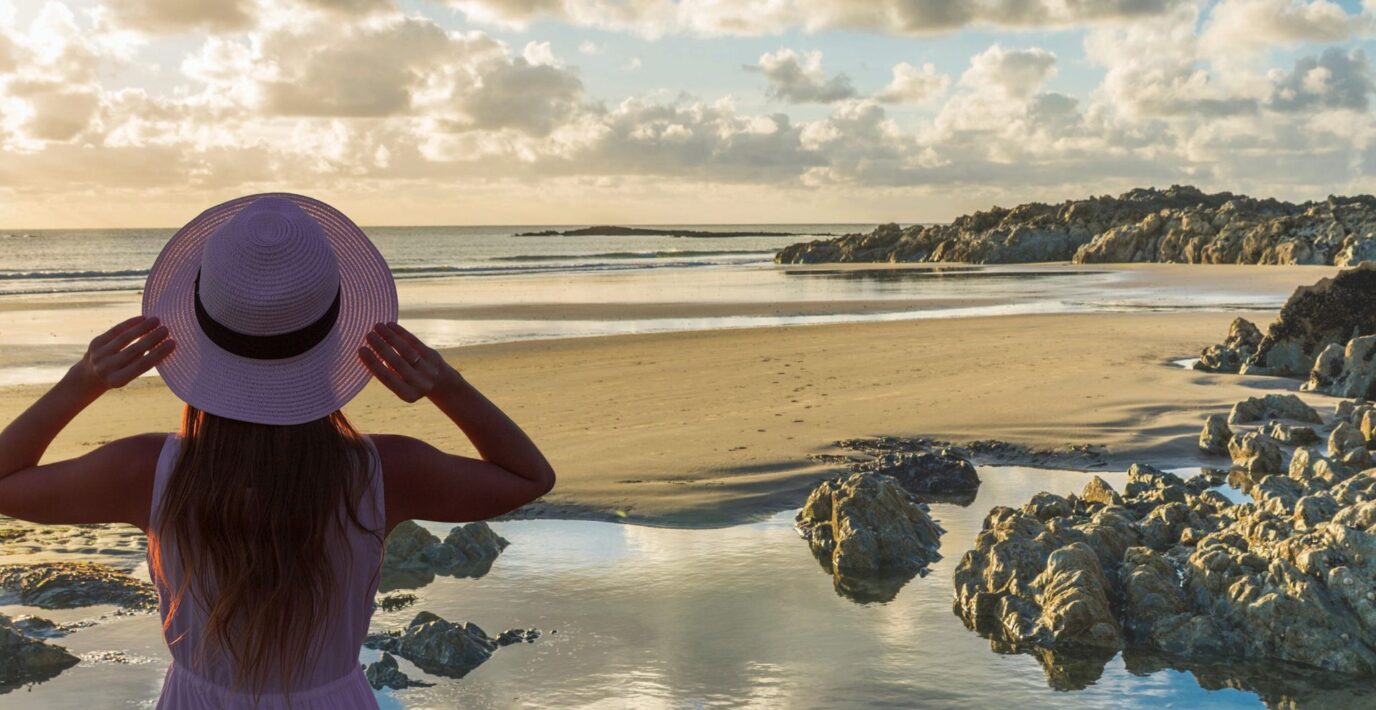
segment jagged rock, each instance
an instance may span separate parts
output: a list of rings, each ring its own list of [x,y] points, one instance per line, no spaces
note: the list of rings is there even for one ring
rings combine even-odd
[[[406,521],[397,525],[387,539],[379,590],[384,591],[422,587],[431,582],[436,575],[459,577],[481,577],[487,573],[496,559],[509,542],[496,533],[485,522],[476,522],[454,527],[443,541],[413,521]]]
[[[1262,397],[1251,397],[1235,404],[1228,417],[1228,424],[1248,423],[1271,419],[1288,419],[1301,422],[1322,424],[1322,419],[1315,410],[1294,394],[1269,394]]]
[[[978,490],[980,481],[975,467],[968,458],[953,448],[943,447],[910,451],[894,451],[877,456],[874,460],[858,463],[851,469],[855,471],[872,471],[890,476],[899,481],[904,488],[922,500],[939,499],[943,496],[972,494]]]
[[[1120,506],[1124,503],[1120,495],[1105,481],[1096,474],[1085,487],[1080,496],[1081,500],[1092,503],[1096,503],[1107,506]]]
[[[1223,343],[1210,346],[1204,349],[1199,360],[1194,365],[1194,369],[1211,372],[1237,373],[1241,367],[1254,353],[1263,336],[1256,326],[1248,320],[1238,317],[1231,323],[1227,337]]]
[[[1299,287],[1283,307],[1278,319],[1271,325],[1253,357],[1242,369],[1243,374],[1274,375],[1304,377],[1310,374],[1320,353],[1330,345],[1347,343],[1355,337],[1376,332],[1376,309],[1370,308],[1376,297],[1376,263],[1367,262],[1306,287]]]
[[[1214,414],[1207,416],[1199,437],[1199,448],[1207,453],[1225,456],[1228,452],[1228,443],[1234,435],[1227,422],[1227,416]]]
[[[383,652],[379,660],[367,666],[365,670],[365,676],[370,684],[376,691],[385,687],[398,690],[413,687],[432,687],[432,683],[412,679],[399,669],[396,659],[389,653]]]
[[[14,621],[5,615],[0,615],[0,693],[22,684],[40,682],[56,676],[66,669],[78,663],[79,659],[64,648],[28,636],[15,626]]]
[[[1235,467],[1246,471],[1253,480],[1259,480],[1262,476],[1284,472],[1282,451],[1275,441],[1261,433],[1253,431],[1240,435],[1235,435],[1229,443],[1229,453]]]
[[[1127,483],[1125,487],[1125,496],[1147,505],[1174,502],[1184,502],[1188,493],[1184,481],[1174,474],[1166,472],[1146,464],[1134,464],[1129,467]]]
[[[449,677],[460,678],[490,658],[498,643],[472,622],[461,625],[449,622],[430,612],[421,611],[404,629],[386,634],[370,635],[365,642],[366,647],[389,652],[406,659],[428,673]]]
[[[1337,457],[1354,448],[1364,449],[1366,441],[1358,429],[1347,422],[1340,422],[1333,428],[1328,440],[1328,454],[1332,457]]]
[[[1316,360],[1304,389],[1322,392],[1336,396],[1366,399],[1376,397],[1376,334],[1352,338],[1344,347],[1335,343],[1327,346]]]
[[[512,629],[508,629],[500,633],[496,640],[499,646],[504,646],[516,643],[531,643],[540,637],[540,633],[538,629],[525,629],[516,628]]]
[[[1276,420],[1269,420],[1262,428],[1262,433],[1279,442],[1291,445],[1302,446],[1318,443],[1321,439],[1319,435],[1312,427],[1286,424]]]
[[[1322,488],[1330,487],[1345,479],[1350,473],[1349,469],[1326,458],[1314,447],[1302,447],[1297,449],[1292,456],[1288,470],[1288,476],[1309,485]]]
[[[157,597],[152,585],[106,565],[86,562],[41,562],[36,563],[0,565],[0,600],[9,599],[21,604],[47,609],[60,609],[99,605],[112,605],[135,610],[150,610],[156,607]]]
[[[1113,649],[1116,627],[1129,650],[1170,653],[1176,658],[1279,660],[1345,674],[1376,678],[1376,468],[1354,475],[1331,487],[1318,477],[1263,476],[1252,488],[1255,503],[1231,505],[1215,492],[1162,495],[1183,488],[1156,470],[1142,465],[1129,483],[1123,506],[1101,507],[1095,517],[1127,520],[1126,545],[1090,544],[1088,508],[1077,506],[1069,514],[1042,520],[1027,511],[1049,507],[994,508],[955,571],[955,610],[968,625],[1016,648],[1073,649],[1089,643]],[[1074,613],[1056,613],[1056,602],[1073,599]],[[1171,540],[1172,527],[1181,531],[1176,542]]]
[[[905,583],[939,557],[939,539],[943,530],[929,516],[927,506],[906,490],[896,478],[872,472],[861,472],[825,481],[812,492],[796,519],[796,528],[808,542],[816,558],[832,576],[838,593],[858,601],[885,601],[893,598]]]

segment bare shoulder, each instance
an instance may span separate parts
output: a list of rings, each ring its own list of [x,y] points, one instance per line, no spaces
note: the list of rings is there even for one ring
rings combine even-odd
[[[391,463],[393,468],[402,468],[414,463],[418,457],[432,455],[438,451],[435,447],[421,440],[409,436],[398,434],[370,434],[369,436],[378,452],[385,469]]]

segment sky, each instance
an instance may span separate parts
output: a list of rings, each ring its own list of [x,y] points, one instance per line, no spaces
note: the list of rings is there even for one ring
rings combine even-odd
[[[1371,108],[1376,0],[360,0],[0,0],[0,229],[179,226],[212,205],[245,194],[286,190],[325,199],[364,225],[483,224],[619,224],[943,221],[974,210],[1180,184],[1296,201],[1376,191],[1376,129]]]

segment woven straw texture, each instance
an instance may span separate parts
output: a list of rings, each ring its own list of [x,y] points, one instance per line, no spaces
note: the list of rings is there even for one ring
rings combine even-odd
[[[395,284],[385,260],[359,227],[340,212],[320,201],[287,192],[245,196],[210,208],[179,230],[168,242],[153,265],[143,293],[143,315],[159,317],[178,346],[156,368],[169,387],[181,400],[215,415],[244,421],[277,425],[299,424],[323,417],[340,408],[361,391],[372,375],[356,354],[374,323],[397,320],[398,304]],[[322,228],[339,269],[340,312],[335,327],[324,340],[302,354],[275,360],[252,359],[226,352],[209,340],[197,322],[193,295],[195,279],[211,235],[244,208],[263,197],[285,198],[303,210]],[[202,276],[202,296],[207,311],[224,324],[246,333],[269,335],[292,330],[320,315],[323,287],[333,299],[333,282],[314,277],[324,269],[334,270],[328,255],[308,248],[290,247],[296,242],[272,231],[275,221],[264,219],[261,242],[241,250],[217,248],[211,258],[220,258],[222,251],[244,260],[240,284],[224,278],[237,270],[218,263]],[[254,310],[254,297],[274,307]],[[295,309],[282,299],[300,298]]]

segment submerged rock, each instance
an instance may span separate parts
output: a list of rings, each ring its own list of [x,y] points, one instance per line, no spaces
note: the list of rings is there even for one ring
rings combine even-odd
[[[462,677],[487,660],[498,646],[495,640],[487,636],[480,627],[471,623],[460,625],[449,622],[430,612],[421,611],[404,629],[387,634],[370,635],[365,642],[366,647],[389,652],[406,659],[428,673],[455,678]]]
[[[398,690],[413,687],[432,687],[433,683],[411,679],[405,673],[400,670],[396,660],[390,653],[383,652],[380,659],[365,668],[365,676],[372,687],[376,690],[384,688],[389,688]]]
[[[387,539],[379,591],[422,587],[432,582],[436,575],[459,577],[481,577],[487,573],[496,559],[509,542],[496,533],[484,522],[476,522],[454,527],[443,541],[413,521],[406,521],[396,526]]]
[[[1136,467],[1121,506],[1079,498],[1065,514],[1042,519],[1032,514],[1033,504],[1020,511],[1002,507],[991,510],[972,548],[955,569],[955,610],[970,627],[1010,644],[1051,649],[1124,646],[1183,658],[1277,660],[1363,677],[1376,677],[1376,468],[1336,482],[1312,473],[1322,460],[1313,449],[1300,449],[1290,475],[1262,475],[1251,488],[1256,503],[1233,505],[1220,495],[1147,467]]]
[[[133,610],[145,611],[155,609],[157,598],[152,585],[106,565],[86,562],[40,562],[34,563],[0,565],[0,600],[7,598],[21,604],[47,609],[60,609],[100,605],[113,605]]]
[[[79,659],[60,646],[53,645],[27,635],[8,616],[0,615],[0,694],[20,685],[44,681],[56,676],[66,669],[78,663]]]
[[[1211,372],[1237,373],[1245,362],[1254,354],[1263,336],[1258,328],[1248,320],[1238,317],[1231,323],[1227,337],[1223,343],[1209,346],[1202,351],[1200,359],[1193,365],[1194,369]]]
[[[873,472],[862,472],[822,482],[811,494],[796,518],[796,528],[807,541],[823,568],[832,574],[837,592],[857,601],[886,601],[892,599],[904,584],[939,558],[939,540],[943,530],[930,518],[927,506],[916,499],[896,478]]]

